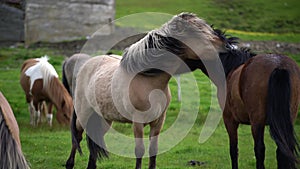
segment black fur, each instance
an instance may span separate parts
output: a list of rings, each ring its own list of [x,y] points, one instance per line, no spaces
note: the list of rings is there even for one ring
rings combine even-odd
[[[255,53],[251,52],[249,48],[239,48],[235,49],[234,46],[235,44],[236,46],[239,42],[238,43],[239,38],[230,36],[225,34],[226,33],[222,31],[217,29],[214,29],[214,33],[223,41],[226,52],[219,53],[219,56],[223,65],[226,76],[227,77],[230,72],[238,67],[243,64],[251,58],[256,55]]]
[[[185,61],[184,59],[184,63],[187,65],[181,65],[175,73],[176,74],[180,74],[189,72],[193,71],[197,69],[199,69],[207,76],[209,76],[206,68],[203,62],[200,60],[186,59]]]
[[[256,55],[249,50],[251,49],[245,48],[241,48],[237,49],[227,49],[227,52],[221,53],[219,53],[219,56],[223,66],[226,77],[227,77],[229,73],[237,68],[241,65],[245,63],[251,58]]]
[[[290,78],[288,70],[276,68],[272,73],[270,77],[269,82],[267,100],[267,105],[266,109],[267,115],[267,122],[270,126],[270,132],[271,136],[274,140],[278,146],[277,153],[278,168],[288,168],[295,169],[295,164],[297,160],[298,153],[300,149],[296,138],[294,129],[293,124],[291,118],[290,106],[291,90]]]
[[[155,51],[159,52],[156,54],[160,55],[164,53],[167,55],[169,54],[165,52],[167,51],[179,57],[183,55],[185,51],[185,47],[183,43],[180,41],[172,37],[165,37],[160,35],[156,33],[157,34],[151,35],[150,35],[148,40],[150,49],[159,49]],[[164,72],[165,71],[158,69],[154,68],[152,69],[148,69],[142,72],[141,73],[141,74],[149,76],[154,76]],[[160,50],[157,46],[153,45],[153,36],[155,36],[159,37],[160,41],[160,44],[163,44],[163,48],[161,49]],[[146,46],[145,49],[147,49]]]
[[[65,68],[66,60],[63,64],[62,69],[62,82],[64,86],[70,95],[71,95],[71,93],[68,81],[67,81],[65,72]]]
[[[75,110],[74,110],[71,121],[71,127],[70,125],[72,139],[72,143],[74,146],[75,144],[78,151],[80,154],[81,156],[82,154],[82,150],[80,146],[80,142],[82,139],[82,133],[78,133],[78,131],[76,127],[77,116]]]
[[[232,45],[236,45],[240,42],[238,42],[239,38],[237,37],[233,37],[226,34],[225,32],[218,29],[212,29],[214,30],[214,34],[219,37],[224,44],[225,44],[225,48],[227,48],[231,49]]]
[[[96,113],[94,112],[89,118],[86,128],[86,135],[87,143],[90,153],[89,159],[88,168],[94,168],[96,165],[97,158],[98,159],[108,158],[108,151],[106,151],[106,146],[104,140],[104,135],[106,132],[110,127],[103,118]]]

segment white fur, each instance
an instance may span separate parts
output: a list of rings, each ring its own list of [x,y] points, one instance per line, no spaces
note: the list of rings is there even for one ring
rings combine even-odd
[[[49,63],[48,62],[48,56],[46,55],[40,58],[34,59],[38,61],[35,65],[29,68],[25,71],[26,76],[29,76],[30,78],[30,92],[31,92],[33,85],[35,81],[35,80],[40,79],[44,79],[44,86],[47,84],[51,77],[53,77],[53,76],[58,78],[58,75],[56,71],[53,66]]]
[[[53,114],[47,114],[47,120],[49,125],[52,126],[52,124]]]

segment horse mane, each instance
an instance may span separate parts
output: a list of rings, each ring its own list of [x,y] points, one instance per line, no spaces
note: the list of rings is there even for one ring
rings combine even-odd
[[[0,164],[0,168],[21,168],[28,169],[30,168],[22,152],[21,147],[19,136],[19,129],[11,108],[9,104],[0,91],[0,146],[0,158],[2,162]]]
[[[205,23],[205,21],[199,18],[195,14],[187,13],[181,13],[181,14],[174,16],[171,20],[164,24],[161,28],[150,31],[146,36],[126,49],[123,54],[123,57],[120,64],[127,72],[134,73],[141,73],[145,75],[154,75],[163,72],[163,70],[157,68],[162,68],[167,71],[169,67],[174,66],[171,64],[165,64],[175,62],[177,58],[173,56],[175,55],[182,59],[184,54],[187,47],[184,43],[179,40],[185,37],[189,36],[194,38],[195,36],[205,38],[205,40],[211,40],[215,36],[210,26]]]
[[[40,62],[36,63],[40,65],[40,70],[43,76],[43,88],[45,88],[49,83],[53,77],[59,78],[58,77],[58,75],[55,69],[48,61],[49,59],[47,55],[44,56],[35,60],[37,60]]]
[[[54,77],[53,76],[44,90],[47,91],[48,94],[52,101],[57,107],[58,108],[62,107],[61,108],[65,105],[68,106],[69,110],[73,105],[72,104],[72,99],[70,95],[58,78]],[[58,104],[65,104],[63,105],[56,105]],[[65,113],[67,113],[66,111]]]
[[[230,72],[238,67],[243,64],[251,58],[255,56],[256,56],[256,54],[252,52],[249,48],[245,48],[245,47],[240,48],[236,46],[239,42],[238,43],[239,38],[226,35],[225,32],[220,31],[222,30],[214,29],[215,35],[216,35],[223,41],[225,49],[225,53],[224,51],[220,53],[219,52],[219,57],[222,63],[226,77],[227,77]]]

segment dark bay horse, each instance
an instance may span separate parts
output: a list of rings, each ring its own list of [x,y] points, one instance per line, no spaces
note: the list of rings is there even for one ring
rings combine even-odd
[[[26,100],[29,105],[31,114],[32,124],[37,125],[40,114],[41,105],[42,105],[44,100],[52,104],[54,104],[57,110],[56,117],[57,121],[62,124],[69,124],[70,122],[71,115],[73,111],[73,107],[72,98],[59,80],[56,72],[53,66],[49,63],[47,57],[40,57],[42,58],[30,59],[26,60],[23,64],[21,70],[20,83],[24,91],[26,96]],[[52,114],[47,119],[50,125],[52,125]],[[48,113],[52,113],[51,104],[47,107],[49,108]]]
[[[293,124],[296,118],[299,107],[300,97],[300,70],[296,62],[286,56],[277,54],[262,54],[256,55],[250,52],[250,50],[245,48],[238,48],[235,46],[238,42],[236,37],[229,37],[219,30],[215,30],[215,34],[223,40],[226,51],[219,54],[220,59],[222,63],[227,80],[227,91],[225,106],[223,112],[223,119],[229,136],[230,144],[230,152],[232,167],[234,169],[238,169],[238,134],[237,132],[239,124],[246,124],[251,125],[251,129],[254,141],[254,149],[256,160],[256,168],[260,169],[264,168],[265,149],[264,140],[264,130],[266,125],[269,125],[270,133],[277,146],[277,163],[279,169],[291,169],[295,168],[298,156],[299,148],[295,134]],[[188,60],[187,65],[193,70],[199,67],[208,77],[208,72],[201,61]],[[211,80],[219,87],[217,76]]]
[[[19,127],[16,120],[13,112],[8,102],[1,92],[0,93],[0,146],[0,160],[1,158],[0,167],[2,169],[28,169],[30,168],[22,152],[21,148],[21,144],[19,136]]]
[[[133,123],[133,127],[135,143],[136,168],[140,169],[142,165],[142,161],[145,151],[143,139],[145,125],[150,125],[149,168],[156,168],[156,157],[158,150],[158,136],[165,120],[166,112],[168,106],[171,98],[168,83],[171,77],[183,63],[185,59],[199,60],[200,58],[209,60],[212,57],[218,57],[222,43],[211,27],[195,15],[188,13],[182,13],[174,17],[160,28],[149,32],[146,36],[126,49],[122,58],[115,55],[105,55],[93,57],[83,64],[77,75],[74,99],[75,112],[73,116],[71,124],[72,132],[72,148],[70,156],[66,163],[66,168],[73,168],[75,155],[77,149],[81,152],[80,144],[84,128],[87,133],[87,141],[90,152],[88,168],[96,168],[96,162],[97,158],[107,157],[108,155],[104,141],[104,135],[109,129],[113,121],[124,123]]]

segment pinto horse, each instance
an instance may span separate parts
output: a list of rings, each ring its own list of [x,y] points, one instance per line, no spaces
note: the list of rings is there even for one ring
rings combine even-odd
[[[265,149],[264,140],[264,127],[269,124],[270,134],[277,146],[277,163],[279,169],[291,169],[295,168],[298,156],[299,148],[295,134],[293,124],[296,118],[299,107],[300,97],[300,70],[296,62],[286,56],[277,54],[264,54],[254,55],[249,49],[243,48],[238,48],[235,46],[238,42],[236,37],[229,37],[219,30],[215,30],[215,34],[223,41],[225,52],[220,52],[219,57],[222,63],[227,81],[227,92],[225,106],[223,110],[223,118],[226,129],[229,135],[230,147],[230,152],[232,167],[234,169],[238,169],[238,134],[237,132],[239,124],[244,124],[251,125],[251,129],[254,142],[254,149],[256,160],[256,168],[260,169],[264,168]],[[191,70],[200,69],[208,76],[209,76],[204,64],[200,61],[190,60],[186,62]],[[221,88],[216,77],[210,77],[218,88]]]
[[[89,160],[87,168],[96,168],[96,159],[109,156],[104,141],[104,136],[110,127],[113,121],[124,123],[133,123],[133,127],[135,142],[136,168],[140,169],[142,165],[142,160],[145,150],[143,139],[145,125],[150,125],[149,166],[152,169],[156,167],[156,157],[158,150],[158,136],[165,120],[166,112],[168,106],[171,98],[168,83],[171,77],[181,65],[185,59],[192,59],[199,60],[199,57],[206,57],[204,59],[219,55],[217,50],[222,41],[215,35],[213,30],[205,21],[190,13],[182,13],[175,16],[160,28],[149,32],[146,36],[126,49],[122,58],[115,55],[104,55],[93,57],[83,64],[77,75],[74,99],[75,112],[73,116],[71,124],[72,132],[72,149],[69,158],[66,163],[66,168],[73,168],[76,150],[77,148],[81,154],[80,143],[84,129],[86,130],[88,146],[90,153]]]
[[[12,110],[8,102],[1,92],[0,93],[0,146],[0,157],[1,161],[0,164],[0,168],[4,168],[17,169],[17,168],[28,169],[30,168],[23,154],[21,149],[21,145],[19,135],[19,128],[16,120]]]
[[[71,115],[73,111],[73,106],[72,99],[68,92],[59,80],[56,72],[53,66],[49,63],[47,57],[40,57],[42,58],[30,59],[26,60],[23,64],[21,70],[20,83],[24,91],[26,96],[26,100],[29,105],[31,116],[31,122],[33,125],[37,125],[40,114],[41,105],[42,105],[44,100],[50,103],[48,112],[48,124],[52,125],[52,107],[51,103],[55,105],[57,111],[56,116],[57,121],[62,124],[69,124]]]

